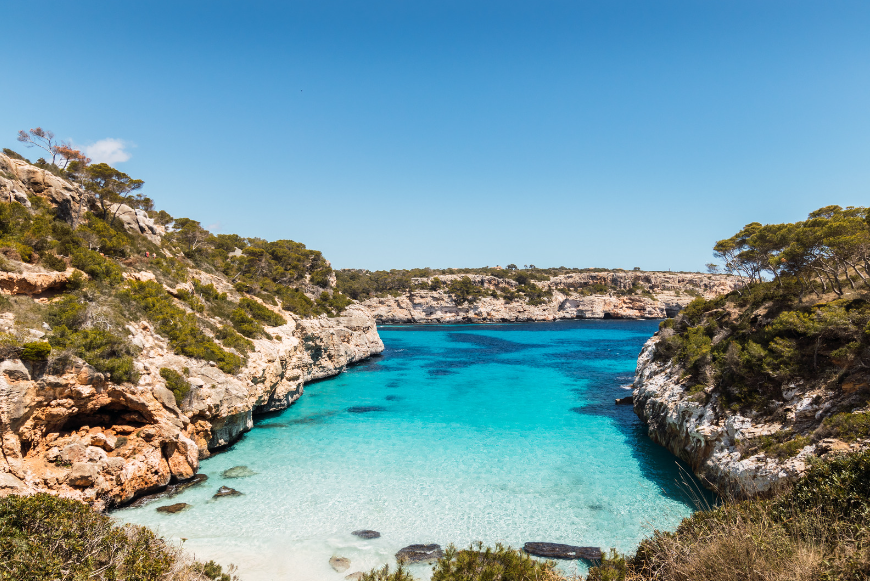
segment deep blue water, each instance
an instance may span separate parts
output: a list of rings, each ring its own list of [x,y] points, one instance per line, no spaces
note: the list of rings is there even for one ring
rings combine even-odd
[[[238,565],[244,581],[283,579],[342,579],[348,573],[391,562],[396,550],[412,542],[466,545],[476,540],[520,546],[526,541],[548,541],[631,550],[654,529],[672,529],[692,511],[675,458],[651,441],[630,406],[614,406],[614,398],[628,396],[638,353],[659,322],[606,320],[497,325],[381,327],[386,352],[334,378],[306,386],[304,396],[287,411],[258,420],[257,427],[228,451],[201,463],[209,481],[170,500],[192,504],[194,508],[171,516],[154,511],[163,501],[114,513],[121,520],[149,525],[172,538],[181,540],[200,557]],[[351,568],[343,574],[334,573],[327,561],[333,555],[351,558]],[[241,464],[257,473],[246,478],[226,479],[220,473]],[[220,484],[237,488],[244,496],[211,499]],[[363,528],[381,531],[381,539],[360,540],[349,533]],[[413,573],[426,578],[427,569],[418,566]],[[583,570],[582,562],[568,566]]]

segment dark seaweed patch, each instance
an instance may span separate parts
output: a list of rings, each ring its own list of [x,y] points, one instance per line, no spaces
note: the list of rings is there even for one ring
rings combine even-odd
[[[387,408],[380,406],[354,406],[347,409],[348,412],[358,414],[363,413],[376,412],[380,412],[387,411]]]
[[[389,395],[385,397],[386,402],[387,401],[399,401],[403,399],[402,397],[393,395]]]

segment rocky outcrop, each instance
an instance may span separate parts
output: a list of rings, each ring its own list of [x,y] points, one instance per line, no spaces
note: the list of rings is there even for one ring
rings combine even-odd
[[[633,389],[634,410],[641,420],[648,424],[648,436],[688,464],[703,483],[713,490],[730,496],[745,497],[768,493],[784,482],[794,479],[806,470],[810,458],[833,451],[858,450],[863,444],[824,440],[815,444],[808,439],[792,458],[776,458],[759,450],[747,455],[745,444],[757,438],[786,430],[805,431],[807,425],[817,425],[838,395],[824,388],[798,382],[790,384],[783,390],[782,401],[776,403],[774,413],[736,411],[724,405],[718,393],[709,388],[704,391],[693,390],[682,369],[671,361],[656,361],[656,345],[662,337],[658,334],[647,341],[639,357]]]
[[[692,273],[605,272],[601,273],[579,273],[553,277],[549,281],[532,283],[545,290],[552,292],[552,297],[539,305],[531,305],[520,298],[511,301],[486,295],[470,303],[460,304],[445,290],[417,290],[398,296],[371,298],[362,303],[372,314],[379,324],[501,322],[550,321],[565,319],[656,319],[674,315],[697,296],[711,298],[719,294],[726,293],[743,284],[743,280],[738,277]],[[514,289],[518,284],[512,280],[482,275],[468,275],[474,284],[490,291],[501,292]],[[590,294],[587,288],[594,285],[607,285],[610,291],[605,294]],[[464,275],[444,275],[437,278],[445,285]],[[431,279],[413,279],[416,284],[431,285]]]
[[[66,286],[75,269],[70,268],[63,272],[37,271],[16,273],[12,272],[0,272],[0,293],[33,296],[40,295],[48,291],[61,289]]]
[[[119,505],[196,475],[199,460],[228,445],[252,428],[254,414],[284,409],[302,395],[304,383],[338,374],[351,364],[384,350],[373,319],[365,310],[352,305],[342,317],[301,320],[292,316],[285,326],[266,328],[272,339],[257,339],[246,368],[232,376],[205,362],[176,355],[146,321],[128,326],[133,342],[141,350],[134,363],[141,376],[137,385],[112,383],[88,366],[77,363],[59,375],[47,374],[45,362],[32,364],[10,359],[0,361],[0,433],[2,440],[0,463],[0,493],[46,491],[86,501],[100,508]],[[166,387],[159,370],[165,366],[184,374],[192,388],[180,404]]]
[[[112,204],[109,208],[108,213],[109,219],[119,221],[127,232],[136,234],[140,234],[144,236],[153,243],[159,245],[161,237],[166,234],[164,226],[155,223],[147,214],[144,210],[138,209],[134,209],[125,204]]]
[[[69,211],[81,203],[83,194],[78,187],[46,170],[39,168],[24,161],[12,158],[0,153],[0,198],[4,201],[16,201],[29,208],[31,206],[28,196],[31,192],[46,199],[63,211]]]

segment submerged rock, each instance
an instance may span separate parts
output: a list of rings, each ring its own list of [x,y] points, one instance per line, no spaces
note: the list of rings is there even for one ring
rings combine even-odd
[[[522,549],[527,553],[540,557],[560,559],[571,559],[600,560],[603,554],[600,548],[594,547],[584,547],[553,543],[539,542],[527,542]]]
[[[365,529],[361,530],[357,530],[352,532],[351,534],[361,538],[368,539],[373,539],[378,538],[382,535],[378,532],[373,530],[368,530]]]
[[[204,482],[208,479],[207,475],[199,473],[190,479],[174,484],[169,485],[162,491],[141,497],[128,505],[127,506],[131,508],[136,508],[141,507],[153,501],[163,498],[171,498],[177,495],[187,489],[200,484]]]
[[[225,486],[221,486],[213,498],[216,498],[232,496],[237,496],[242,495],[242,493],[234,489]]]
[[[336,572],[341,573],[345,572],[350,566],[350,559],[342,557],[333,556],[329,560],[330,565]]]
[[[177,513],[192,507],[192,505],[185,503],[176,503],[174,504],[161,506],[156,508],[157,512],[172,514]]]
[[[345,579],[349,581],[360,581],[365,573],[359,572],[355,572],[345,576]]]
[[[222,476],[225,478],[242,478],[252,476],[258,473],[245,466],[236,466],[222,472]]]
[[[435,562],[443,556],[443,552],[439,544],[430,544],[426,545],[418,544],[414,544],[400,549],[396,554],[396,559],[399,564],[412,564],[425,563],[430,564]]]

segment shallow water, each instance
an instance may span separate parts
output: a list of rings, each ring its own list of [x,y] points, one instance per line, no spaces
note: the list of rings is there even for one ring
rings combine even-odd
[[[529,540],[632,549],[654,529],[672,529],[691,511],[675,458],[649,440],[630,406],[614,406],[614,398],[627,395],[640,347],[657,328],[657,321],[575,321],[508,325],[381,327],[386,352],[334,378],[306,386],[303,397],[287,411],[264,418],[233,448],[201,463],[210,480],[171,499],[113,513],[119,520],[151,526],[169,538],[180,539],[199,558],[237,564],[243,581],[341,579],[347,574],[391,562],[397,549],[412,543],[503,543],[518,547]],[[332,555],[351,558],[351,568],[336,574],[327,563]],[[176,515],[155,512],[158,506],[177,502],[194,506]],[[242,478],[223,478],[222,471],[241,465],[256,473]],[[383,533],[380,539],[362,540],[349,534],[356,529],[373,529]],[[221,484],[240,490],[242,496],[211,499]],[[563,569],[585,571],[583,563],[562,563]],[[413,568],[417,577],[427,577],[428,567]]]

